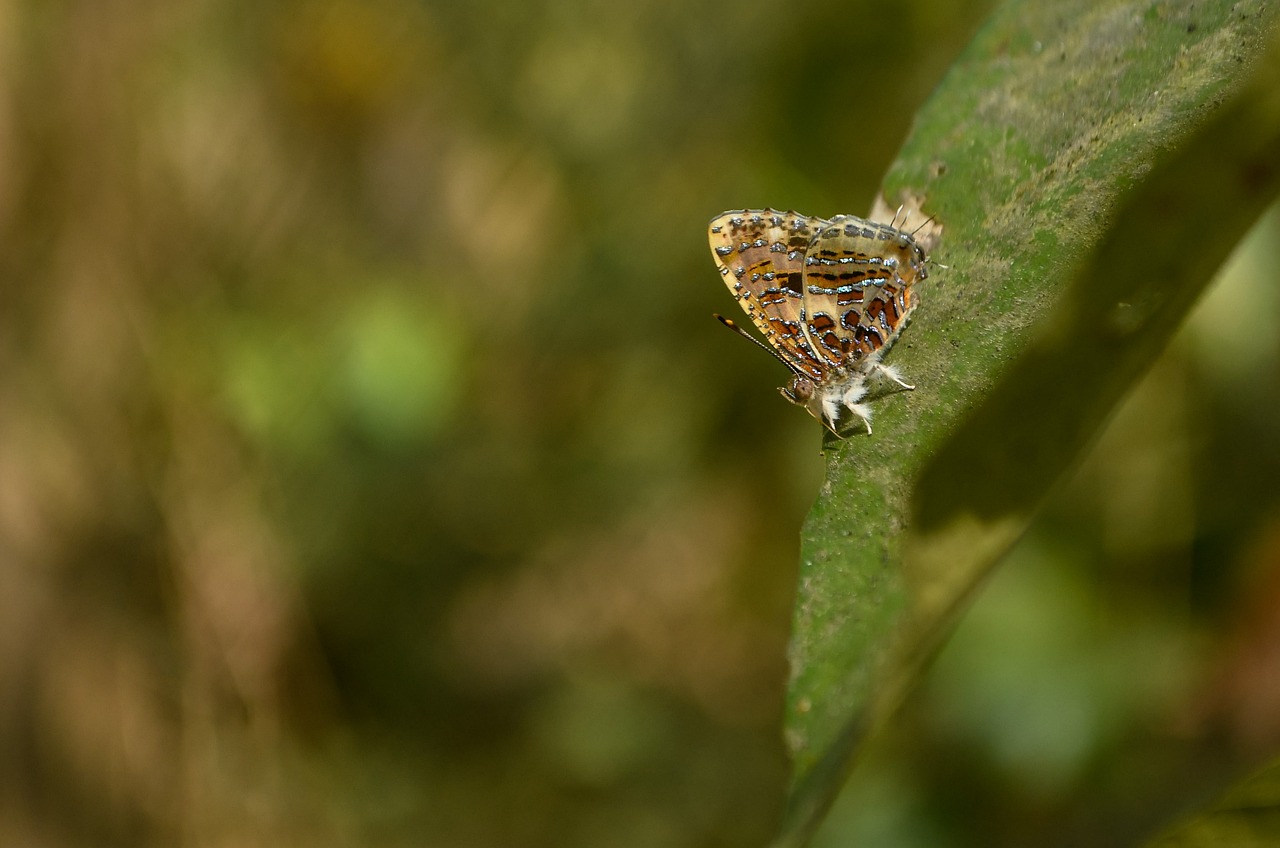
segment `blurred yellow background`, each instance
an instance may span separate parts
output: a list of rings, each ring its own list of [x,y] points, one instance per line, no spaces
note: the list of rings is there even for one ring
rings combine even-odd
[[[705,223],[722,209],[775,204],[818,214],[863,213],[914,112],[989,4],[732,3],[303,0],[283,3],[11,0],[0,5],[0,676],[0,845],[730,845],[762,843],[775,825],[787,772],[778,729],[797,525],[820,479],[819,428],[773,395],[782,369],[717,326],[709,313],[730,308],[706,247]]]
[[[706,249],[705,223],[723,209],[774,205],[818,215],[864,213],[917,108],[990,7],[990,2],[549,2],[0,0],[0,845],[736,846],[764,844],[777,824],[788,772],[779,729],[798,525],[821,480],[820,427],[775,396],[783,370],[711,320],[730,303]],[[1244,318],[1252,327],[1204,350],[1192,332],[1125,414],[1015,561],[1041,563],[1111,556],[1146,564],[1214,537],[1164,532],[1194,513],[1196,420],[1217,391],[1216,421],[1237,420],[1275,464],[1274,390],[1248,393],[1278,367],[1274,239],[1267,235],[1230,295],[1265,304]],[[975,708],[956,719],[976,739],[1002,723],[1000,711],[945,687],[983,675],[964,662],[992,653],[968,631],[926,691]],[[1084,761],[1053,732],[1048,755],[1013,750],[1008,782],[1026,787],[1026,762],[1048,786]],[[1022,586],[1067,599],[1060,579],[1028,566],[982,610],[1026,609]]]

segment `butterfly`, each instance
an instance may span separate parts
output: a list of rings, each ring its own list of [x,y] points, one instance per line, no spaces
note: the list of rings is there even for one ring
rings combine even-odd
[[[793,372],[792,380],[778,391],[788,400],[805,408],[839,438],[849,434],[852,421],[842,421],[847,411],[871,433],[871,408],[864,401],[872,378],[911,390],[896,369],[879,362],[907,323],[919,300],[912,284],[927,277],[927,256],[913,234],[889,225],[846,214],[827,219],[767,209],[730,211],[714,217],[708,228],[711,251],[724,281],[771,347],[766,346],[727,317],[715,315],[723,324],[770,352]]]

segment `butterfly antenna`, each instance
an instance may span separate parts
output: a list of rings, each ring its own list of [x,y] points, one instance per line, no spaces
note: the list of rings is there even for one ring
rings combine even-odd
[[[890,228],[897,228],[897,223],[899,215],[903,212],[904,205],[900,205],[895,212],[889,224]],[[904,222],[905,224],[905,217]]]
[[[735,322],[717,313],[713,313],[714,317],[729,329],[746,339],[785,365],[788,369],[797,374],[801,373],[797,368],[774,349],[747,332]]]
[[[935,216],[931,215],[911,232],[912,238],[922,229],[929,224],[934,221],[934,217]]]

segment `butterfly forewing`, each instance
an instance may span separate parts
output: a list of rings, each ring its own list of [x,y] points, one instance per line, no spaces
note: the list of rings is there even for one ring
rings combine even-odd
[[[714,219],[709,226],[709,239],[712,252],[725,283],[768,342],[798,370],[820,381],[832,363],[831,358],[815,350],[805,329],[805,259],[814,237],[830,223],[823,219],[766,209],[727,212]]]

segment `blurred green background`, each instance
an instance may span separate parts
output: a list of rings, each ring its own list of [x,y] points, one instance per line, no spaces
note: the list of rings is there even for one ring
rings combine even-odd
[[[917,108],[980,22],[991,2],[548,2],[11,0],[0,6],[0,664],[0,845],[738,846],[764,844],[776,826],[788,773],[779,729],[798,524],[821,480],[820,427],[775,396],[782,369],[714,324],[709,313],[730,308],[706,247],[705,222],[723,209],[771,205],[822,215],[865,212]],[[1167,553],[1160,531],[1191,515],[1198,481],[1197,435],[1245,426],[1270,474],[1280,466],[1274,422],[1280,341],[1274,238],[1261,238],[1228,295],[1260,303],[1247,334],[1187,339],[1115,431],[1020,552],[1008,586],[979,610],[924,691],[963,705],[949,731],[974,750],[1007,752],[992,793],[1029,786],[1048,794],[1080,777],[1109,714],[1086,713],[1067,737],[1031,732],[1009,750],[998,702],[946,688],[957,680],[1000,685],[1038,662],[998,651],[1025,607],[1054,597],[1068,633],[1097,614],[1066,565],[1119,553],[1140,565]],[[932,844],[905,757],[870,790],[871,814],[838,810],[837,831]],[[1184,552],[1212,537],[1187,531],[1168,544]],[[1232,322],[1234,299],[1211,320]]]
[[[782,369],[716,325],[709,313],[731,307],[706,247],[705,223],[723,209],[771,204],[819,214],[865,212],[915,110],[981,18],[988,3],[554,2],[12,0],[0,4],[0,262],[0,845],[745,845],[763,842],[776,824],[787,774],[779,729],[797,525],[820,480],[819,428],[775,396]]]

